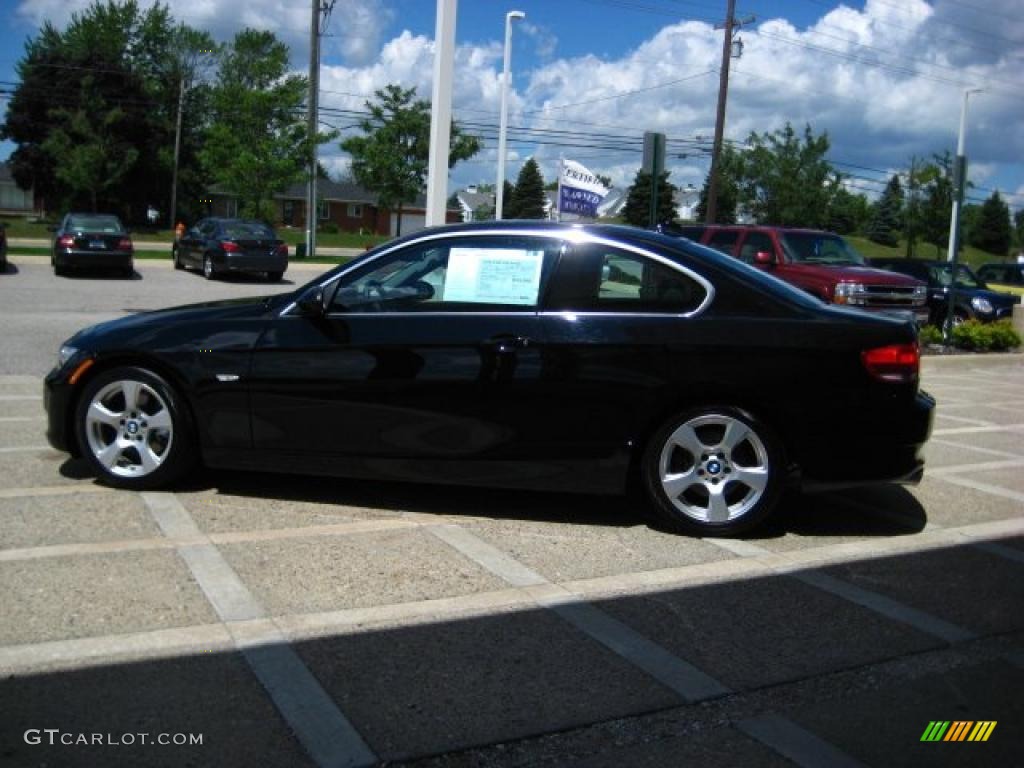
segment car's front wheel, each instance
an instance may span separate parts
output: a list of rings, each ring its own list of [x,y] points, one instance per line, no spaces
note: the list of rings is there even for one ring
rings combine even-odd
[[[776,505],[784,477],[784,460],[781,447],[770,429],[745,411],[729,407],[711,407],[682,413],[666,422],[651,439],[644,454],[642,467],[644,486],[659,520],[675,531],[705,536],[731,536],[747,531],[762,521]]]
[[[162,377],[144,368],[124,367],[103,372],[86,384],[76,411],[76,429],[80,447],[102,481],[117,487],[140,490],[163,486],[182,476],[195,462],[195,441],[186,407],[179,395]]]

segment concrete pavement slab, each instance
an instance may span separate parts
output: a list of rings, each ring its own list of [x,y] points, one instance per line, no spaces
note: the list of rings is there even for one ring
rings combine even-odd
[[[18,375],[5,375],[0,377],[0,395],[23,395],[40,396],[42,393],[42,379],[36,376]]]
[[[116,662],[82,670],[11,675],[0,679],[0,761],[6,766],[76,766],[129,765],[144,768],[163,766],[291,766],[298,768],[312,765],[237,653],[212,653],[166,660],[135,663]],[[60,746],[60,739],[72,740],[80,734],[99,734],[120,740],[131,734],[134,744]],[[201,745],[141,744],[137,734],[148,734],[147,741],[164,734],[200,735]],[[26,730],[59,729],[56,746],[48,745],[49,734],[38,734],[44,741],[38,745],[25,743]]]
[[[219,547],[226,559],[271,615],[314,612],[434,599],[503,589],[506,584],[425,532],[413,529],[299,539],[226,544]]]
[[[0,447],[5,448],[26,447],[48,447],[46,436],[46,422],[41,420],[33,420],[31,421],[0,421]]]
[[[5,645],[114,634],[213,622],[216,617],[183,563],[173,551],[140,551],[5,562],[0,562],[0,594],[4,595],[4,621],[0,623],[0,643]]]
[[[12,418],[25,419],[31,419],[45,425],[46,416],[41,397],[19,396],[15,398],[0,400],[0,418],[8,419]]]
[[[966,464],[974,464],[996,460],[1000,458],[964,445],[949,445],[942,442],[930,442],[926,444],[924,452],[926,471],[941,468],[946,468]]]
[[[101,493],[0,499],[0,549],[47,546],[51,545],[145,538],[159,536],[159,530],[153,522],[140,498],[136,494],[111,490]]]
[[[972,447],[1003,451],[1024,456],[1024,432],[985,432],[981,433],[951,436],[947,438],[939,438],[945,441],[961,443],[969,443]]]
[[[1024,582],[1021,565],[968,546],[939,549],[838,565],[822,569],[826,574],[921,610],[937,618],[976,632],[998,633],[1024,629],[1024,617],[1019,610],[1024,603]]]
[[[73,484],[92,484],[96,481],[89,471],[88,465],[83,459],[73,460],[67,454],[48,449],[21,451],[9,453],[0,452],[0,477],[5,488],[24,488]]]
[[[513,520],[485,520],[463,526],[551,581],[557,582],[668,568],[727,559],[731,554],[698,539],[678,536],[658,531],[643,524],[582,527],[572,523]]]
[[[298,644],[299,654],[382,759],[397,759],[508,740],[670,706],[680,701],[675,695],[547,611],[530,610],[469,619],[348,634]]]
[[[884,619],[863,608],[783,576],[769,576],[730,583],[669,590],[638,597],[629,597],[595,602],[599,608],[631,626],[655,642],[733,688],[746,689],[762,687],[877,661],[896,655],[918,652],[940,645],[937,640],[904,626]]]
[[[797,708],[787,714],[791,719],[870,766],[944,767],[963,766],[1020,766],[1024,745],[1020,724],[1024,719],[1024,699],[1019,695],[1024,686],[1024,670],[1008,663],[997,661],[965,666],[912,680],[880,679],[877,690]],[[998,722],[987,742],[922,742],[921,738],[931,721],[983,721]]]
[[[401,516],[401,510],[378,509],[338,504],[249,496],[222,495],[213,490],[195,493],[181,492],[176,494],[202,531],[209,533],[263,529],[275,529],[333,524],[374,519],[393,519]]]
[[[974,401],[969,407],[957,408],[948,410],[949,415],[981,420],[996,425],[1019,424],[1024,423],[1024,412],[1016,417],[1006,410],[993,408]],[[938,404],[938,414],[944,414],[941,398]],[[969,398],[972,402],[975,398]]]
[[[976,481],[1001,487],[1020,492],[1024,492],[1024,467],[977,471],[965,475]]]
[[[597,755],[574,760],[561,761],[561,765],[573,768],[663,768],[670,766],[700,766],[704,768],[734,768],[738,766],[759,766],[763,768],[791,768],[792,763],[765,746],[733,728],[719,727],[711,731],[672,738],[652,740],[644,744],[608,749]]]
[[[1024,506],[1018,501],[930,478],[926,475],[924,480],[910,491],[925,511],[929,522],[944,526],[955,526],[1024,516]]]

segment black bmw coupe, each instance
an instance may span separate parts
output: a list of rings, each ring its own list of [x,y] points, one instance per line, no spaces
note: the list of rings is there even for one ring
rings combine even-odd
[[[664,523],[681,532],[719,536],[747,531],[770,513],[786,483],[809,489],[872,482],[917,482],[923,470],[921,450],[930,433],[935,400],[919,389],[919,355],[914,323],[828,305],[731,257],[689,242],[631,228],[506,221],[423,230],[382,246],[290,293],[269,298],[223,301],[144,313],[86,328],[67,341],[45,383],[49,441],[58,449],[86,456],[103,483],[133,490],[170,485],[200,463],[213,467],[615,494],[637,482]]]

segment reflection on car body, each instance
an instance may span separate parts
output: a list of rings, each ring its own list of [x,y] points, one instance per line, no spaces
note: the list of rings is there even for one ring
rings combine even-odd
[[[920,477],[934,402],[918,388],[918,351],[914,323],[825,304],[742,262],[687,241],[623,227],[497,222],[426,230],[386,244],[289,294],[262,299],[210,303],[137,315],[83,330],[67,342],[46,382],[49,439],[56,448],[84,454],[104,482],[127,488],[161,487],[185,475],[199,458],[208,466],[599,493],[621,493],[637,481],[664,523],[679,531],[722,536],[750,529],[770,512],[787,482],[807,488],[880,481],[914,482]]]

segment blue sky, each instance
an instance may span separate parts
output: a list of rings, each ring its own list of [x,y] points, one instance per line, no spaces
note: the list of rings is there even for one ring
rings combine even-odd
[[[1015,210],[1024,207],[1024,22],[1018,0],[852,0],[845,5],[827,0],[737,0],[737,16],[757,19],[739,33],[745,45],[742,58],[734,62],[725,137],[741,144],[752,130],[770,132],[789,122],[830,133],[831,155],[853,190],[875,195],[889,174],[906,169],[911,158],[954,149],[963,87],[984,86],[987,92],[971,97],[967,148],[977,199],[998,187]],[[528,15],[514,27],[513,58],[509,176],[531,155],[550,179],[562,154],[628,185],[640,161],[636,145],[644,130],[665,131],[674,147],[669,163],[675,183],[701,185],[707,166],[707,154],[686,148],[712,134],[722,33],[712,27],[725,13],[725,0],[522,0],[516,3],[459,0],[454,104],[457,119],[486,138],[484,152],[453,170],[449,188],[494,180],[504,14],[515,7]],[[337,0],[324,46],[321,96],[324,122],[346,129],[372,91],[394,81],[430,97],[435,15],[434,0]],[[297,69],[307,60],[309,0],[168,0],[175,16],[226,40],[245,25],[270,28],[291,45]],[[15,81],[14,67],[25,41],[45,18],[61,26],[86,0],[2,0],[0,80]],[[344,173],[348,160],[336,145],[323,149],[324,162],[336,173]],[[9,153],[11,145],[0,145],[0,158]]]

